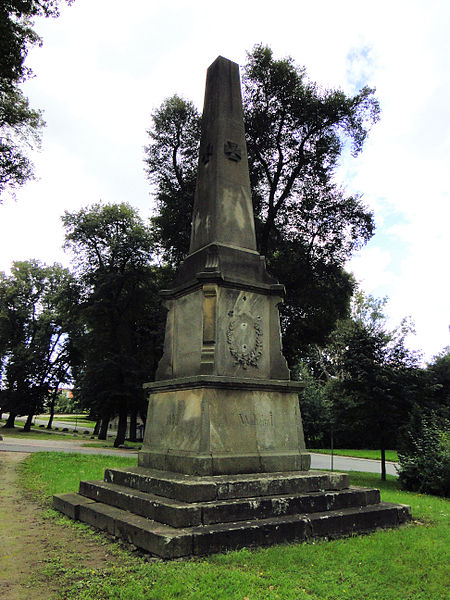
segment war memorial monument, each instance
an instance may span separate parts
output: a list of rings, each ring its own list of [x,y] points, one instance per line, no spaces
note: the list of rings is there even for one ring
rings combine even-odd
[[[168,310],[164,349],[154,382],[145,385],[149,393],[148,413],[143,444],[136,468],[106,470],[104,481],[81,481],[79,494],[61,494],[54,497],[54,508],[163,558],[210,554],[236,548],[356,534],[382,527],[395,527],[411,519],[408,506],[380,502],[379,490],[349,487],[347,474],[310,471],[310,458],[305,448],[299,401],[302,383],[293,382],[282,351],[278,305],[282,302],[284,287],[267,273],[264,258],[257,252],[245,139],[238,65],[219,56],[208,69],[202,124],[197,185],[194,204],[190,250],[170,289],[161,292]]]

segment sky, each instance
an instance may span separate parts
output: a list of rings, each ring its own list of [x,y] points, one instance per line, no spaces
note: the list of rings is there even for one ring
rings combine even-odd
[[[445,0],[380,0],[376,3],[359,0],[307,0],[229,0],[225,3],[202,0],[132,0],[76,0],[70,8],[63,5],[59,19],[37,19],[34,28],[43,39],[43,47],[31,49],[27,62],[36,76],[22,86],[33,107],[43,109],[45,122],[41,152],[34,154],[37,178],[17,191],[16,200],[7,199],[0,208],[0,270],[8,272],[13,260],[37,259],[49,264],[57,261],[69,267],[71,257],[62,250],[64,235],[60,216],[100,201],[112,203],[125,201],[138,208],[143,219],[151,215],[155,205],[145,176],[143,160],[152,113],[164,99],[176,93],[202,107],[207,66],[220,54],[244,66],[247,52],[260,42],[269,45],[278,59],[290,55],[297,64],[306,66],[309,77],[325,88],[339,88],[351,95],[367,84],[374,87],[381,106],[381,121],[373,127],[362,153],[356,158],[344,155],[337,177],[350,193],[359,193],[375,215],[376,232],[371,241],[350,260],[347,266],[367,294],[390,298],[386,310],[391,328],[410,315],[417,333],[408,339],[409,348],[419,350],[426,362],[450,344],[450,205],[449,200],[450,134],[450,3]]]

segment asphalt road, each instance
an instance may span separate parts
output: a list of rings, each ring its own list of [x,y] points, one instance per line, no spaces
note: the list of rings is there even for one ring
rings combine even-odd
[[[60,441],[40,440],[32,439],[26,440],[11,437],[7,437],[0,441],[0,451],[27,452],[53,451],[88,454],[116,455],[132,457],[137,457],[137,451],[118,449],[92,448],[86,447],[75,440]],[[374,460],[353,458],[338,456],[334,456],[333,465],[335,470],[348,471],[359,471],[381,473],[380,461]],[[331,470],[331,456],[322,454],[311,453],[311,468],[316,469],[324,469]],[[388,462],[386,465],[386,472],[391,475],[397,475],[395,464]]]

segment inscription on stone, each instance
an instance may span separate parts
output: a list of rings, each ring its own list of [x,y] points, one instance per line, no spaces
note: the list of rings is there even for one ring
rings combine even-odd
[[[255,415],[248,415],[244,413],[239,413],[240,423],[244,425],[256,426],[273,427],[274,425],[273,418],[273,414],[270,410],[268,417],[258,417]]]

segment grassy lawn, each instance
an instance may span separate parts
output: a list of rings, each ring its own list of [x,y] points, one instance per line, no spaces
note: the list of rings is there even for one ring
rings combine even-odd
[[[378,460],[381,460],[380,450],[362,449],[334,449],[334,453],[335,455]],[[386,450],[386,461],[398,462],[398,453],[394,450]],[[309,449],[309,452],[325,454],[331,454],[331,449]]]
[[[446,600],[450,595],[447,567],[450,555],[449,501],[440,498],[400,491],[395,478],[388,476],[387,482],[380,482],[378,474],[350,473],[351,484],[381,488],[383,500],[412,505],[414,522],[398,530],[380,531],[370,535],[328,542],[322,541],[305,544],[290,544],[255,550],[245,549],[205,558],[171,562],[148,562],[135,553],[120,550],[114,544],[115,552],[123,552],[119,567],[108,564],[95,571],[82,571],[74,560],[73,569],[61,569],[56,561],[48,569],[49,577],[61,577],[67,589],[64,597],[68,600],[169,600],[173,599],[206,600],[342,600]],[[32,454],[22,465],[21,482],[39,502],[48,507],[53,493],[77,491],[79,479],[100,479],[107,466],[136,465],[136,459],[54,453]],[[46,512],[67,525],[72,522],[52,511]],[[77,525],[87,531],[86,526]]]
[[[76,423],[78,427],[79,426],[95,427],[95,421],[91,420],[84,414],[54,414],[54,421],[59,421],[74,424]],[[49,418],[49,414],[42,414],[35,417],[38,419],[43,420]]]
[[[5,423],[5,420],[0,420],[0,435],[5,438],[10,437],[27,439],[50,440],[56,441],[75,440],[82,440],[88,438],[90,435],[76,435],[59,431],[49,430],[37,426],[33,426],[29,432],[24,432],[23,429],[24,423],[17,421],[15,427],[12,429],[5,429],[1,426]]]

